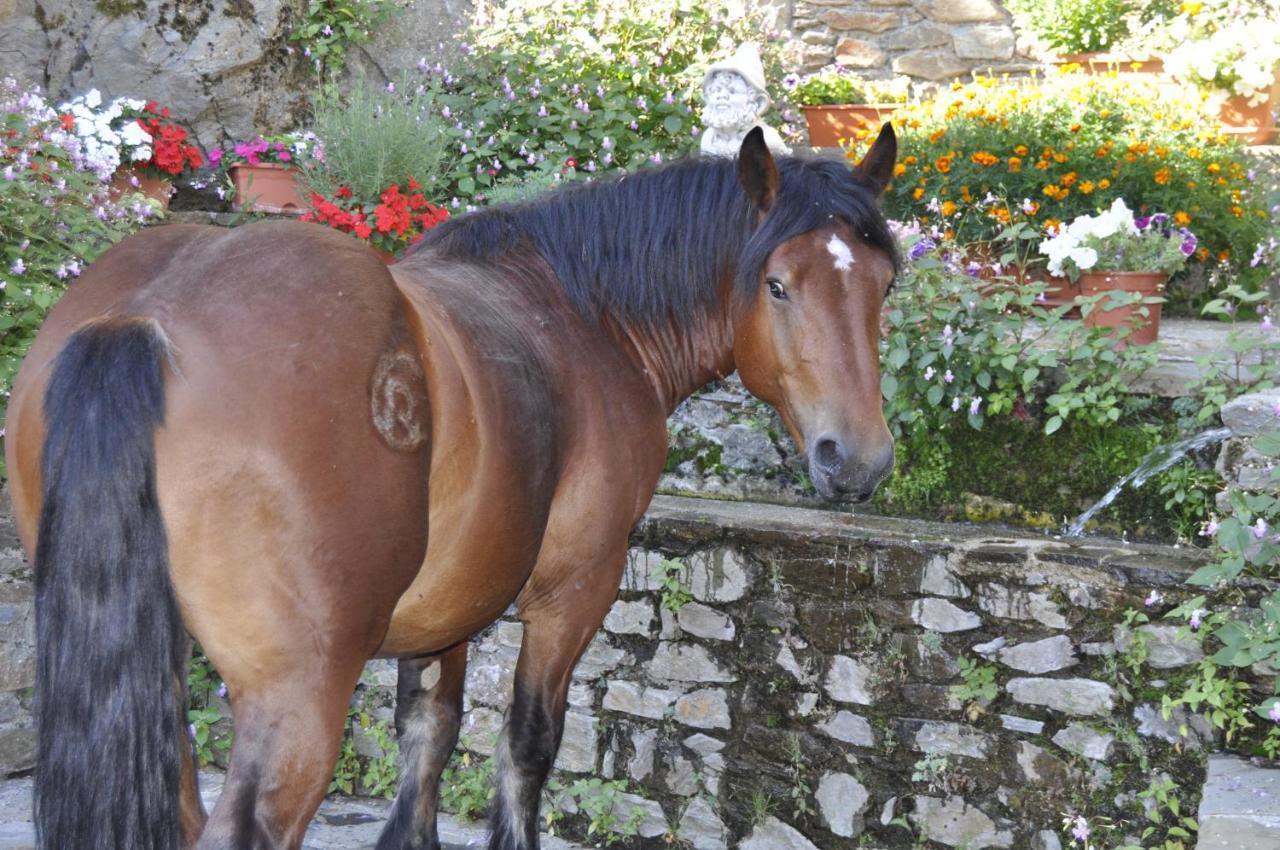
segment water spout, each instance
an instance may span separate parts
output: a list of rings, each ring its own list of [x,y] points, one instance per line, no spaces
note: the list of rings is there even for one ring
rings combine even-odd
[[[1131,484],[1135,489],[1142,486],[1149,478],[1169,468],[1191,452],[1222,441],[1232,434],[1230,428],[1220,428],[1204,432],[1167,445],[1158,446],[1149,453],[1134,470],[1122,478],[1099,500],[1078,517],[1065,532],[1066,537],[1079,537],[1089,520],[1099,511],[1110,505],[1127,485]]]

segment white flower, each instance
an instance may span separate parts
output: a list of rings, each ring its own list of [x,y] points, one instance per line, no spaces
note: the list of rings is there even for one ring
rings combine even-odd
[[[1079,269],[1084,270],[1092,268],[1098,261],[1098,252],[1092,248],[1080,246],[1069,253],[1071,259]]]

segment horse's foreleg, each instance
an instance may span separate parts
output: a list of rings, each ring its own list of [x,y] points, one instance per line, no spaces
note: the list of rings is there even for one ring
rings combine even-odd
[[[331,781],[344,730],[349,702],[362,666],[358,664],[329,665],[247,687],[242,685],[233,691],[234,739],[230,764],[224,788],[197,846],[197,850],[299,850],[307,827]]]
[[[553,764],[562,736],[567,693],[575,664],[598,630],[616,595],[625,559],[625,549],[604,563],[585,566],[581,562],[561,570],[540,562],[519,602],[525,629],[515,675],[513,697],[495,754],[497,793],[492,817],[493,829],[489,850],[535,850],[539,845],[539,805],[542,789]]]
[[[396,706],[396,725],[401,755],[401,775],[400,786],[386,825],[378,841],[377,850],[438,850],[440,846],[436,829],[440,776],[458,741],[468,644],[463,642],[439,655],[399,661]]]

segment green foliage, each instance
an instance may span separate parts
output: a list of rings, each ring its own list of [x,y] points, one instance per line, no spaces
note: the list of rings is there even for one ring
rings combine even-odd
[[[692,595],[686,583],[688,572],[687,567],[678,559],[664,559],[659,566],[661,577],[660,606],[676,614],[692,600]]]
[[[994,665],[984,664],[974,659],[960,658],[958,662],[963,683],[950,686],[951,696],[962,703],[966,704],[965,714],[973,722],[983,714],[988,706],[999,696],[1000,688],[996,681],[997,669]]]
[[[1066,317],[1068,306],[1048,309],[1038,303],[1044,284],[1022,283],[1010,277],[979,278],[966,268],[966,251],[950,241],[907,230],[903,244],[913,261],[887,303],[881,361],[886,418],[896,435],[924,432],[932,434],[960,420],[979,430],[988,418],[1026,412],[1042,398],[1046,413],[1045,432],[1051,434],[1073,419],[1104,426],[1116,422],[1127,411],[1130,397],[1126,389],[1133,376],[1151,366],[1155,357],[1153,346],[1131,345],[1117,352],[1113,338]],[[1015,224],[1000,235],[1012,244],[1008,255],[1012,260],[1027,231]],[[1052,369],[1062,377],[1052,394],[1046,392]]]
[[[889,82],[866,79],[853,70],[840,64],[824,68],[799,80],[789,95],[789,100],[798,105],[818,105],[905,102],[909,94],[910,78],[902,77]]]
[[[105,179],[110,177],[110,164],[100,176],[74,136],[61,130],[57,114],[36,91],[24,92],[11,80],[0,81],[0,134],[6,138],[0,152],[0,252],[0,420],[4,417],[14,376],[44,318],[70,282],[100,253],[159,214],[159,207],[135,194],[112,202]]]
[[[231,742],[230,736],[217,735],[213,734],[213,727],[225,719],[218,709],[210,707],[205,708],[192,708],[188,710],[187,716],[194,742],[197,763],[202,767],[214,762],[217,754],[230,749]]]
[[[449,130],[453,192],[463,200],[482,201],[496,181],[544,168],[575,178],[618,167],[634,168],[697,150],[697,112],[705,69],[747,40],[761,41],[768,31],[758,11],[733,10],[722,2],[702,3],[691,0],[648,0],[642,3],[607,0],[562,3],[555,0],[515,0],[487,9],[466,37],[470,43],[450,68],[429,69],[431,84],[455,125]],[[781,79],[781,39],[765,37],[762,50],[767,80]]]
[[[300,24],[289,36],[289,40],[298,46],[313,63],[317,72],[324,78],[333,78],[344,68],[348,48],[368,42],[375,31],[397,10],[393,0],[308,0],[306,15]]]
[[[1100,52],[1110,49],[1129,34],[1128,14],[1133,8],[1132,0],[1057,0],[1051,3],[1044,0],[1009,0],[1007,6],[1021,25],[1031,30],[1049,46],[1064,53]]]
[[[792,802],[792,818],[798,818],[814,814],[814,809],[811,802],[813,791],[809,784],[807,773],[807,763],[798,734],[793,734],[788,737],[789,772],[791,776],[791,786],[789,792]]]
[[[494,770],[494,762],[488,758],[481,760],[465,749],[458,749],[453,755],[442,775],[440,783],[440,798],[442,806],[465,820],[474,820],[484,815],[495,792],[491,780]]]
[[[625,815],[621,813],[626,809],[623,798],[626,791],[626,783],[622,780],[606,780],[596,777],[575,780],[562,793],[572,800],[587,822],[587,837],[596,836],[608,847],[623,838],[635,836],[644,817],[644,810],[635,808]]]
[[[1183,814],[1181,802],[1177,793],[1179,786],[1166,774],[1153,779],[1148,788],[1138,794],[1138,799],[1148,803],[1144,807],[1149,824],[1145,827],[1142,836],[1144,846],[1169,850],[1186,850],[1194,833],[1198,832],[1198,823],[1195,818]],[[1162,843],[1147,843],[1153,839],[1163,839]]]
[[[330,85],[316,98],[311,128],[320,141],[307,157],[297,160],[303,187],[331,198],[340,187],[348,187],[356,199],[372,203],[391,185],[405,186],[412,179],[423,186],[425,194],[439,198],[444,194],[443,178],[449,166],[444,154],[444,127],[431,92],[405,79],[390,91],[361,76],[344,92]]]

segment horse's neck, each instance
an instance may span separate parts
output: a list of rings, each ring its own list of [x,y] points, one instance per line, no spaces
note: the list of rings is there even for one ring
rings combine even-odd
[[[734,370],[731,317],[727,306],[722,309],[708,311],[704,317],[690,323],[674,322],[657,326],[613,326],[610,331],[626,354],[641,372],[669,414],[680,402],[713,379],[725,377]]]

